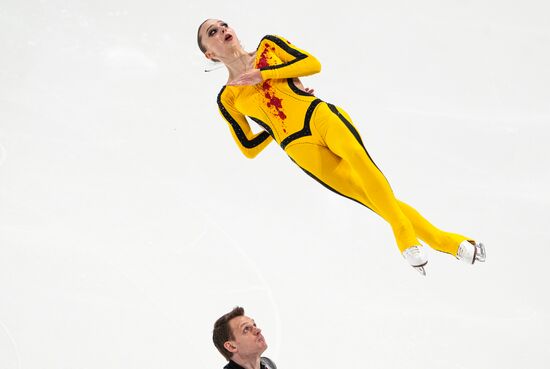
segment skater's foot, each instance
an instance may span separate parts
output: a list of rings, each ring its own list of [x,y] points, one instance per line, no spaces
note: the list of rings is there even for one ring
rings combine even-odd
[[[406,261],[421,274],[425,276],[426,272],[424,266],[428,263],[427,257],[422,246],[420,245],[416,245],[408,248],[403,251],[402,254]]]
[[[483,243],[470,240],[463,240],[459,246],[457,254],[457,258],[469,264],[474,264],[474,261],[485,262],[486,258],[486,252]]]

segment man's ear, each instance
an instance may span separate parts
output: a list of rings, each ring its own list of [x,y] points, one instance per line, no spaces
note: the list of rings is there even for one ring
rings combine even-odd
[[[224,344],[224,348],[228,351],[232,353],[236,352],[237,351],[237,347],[230,342],[231,341],[226,341]]]

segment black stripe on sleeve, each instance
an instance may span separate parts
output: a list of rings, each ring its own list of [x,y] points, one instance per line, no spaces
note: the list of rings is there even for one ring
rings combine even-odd
[[[259,125],[274,138],[276,138],[275,137],[271,128],[271,127],[264,122],[257,118],[253,117],[250,116],[250,120],[251,119],[257,123]]]
[[[286,52],[291,55],[295,57],[295,59],[285,63],[277,65],[273,65],[260,68],[260,70],[265,70],[276,69],[284,67],[297,62],[307,57],[307,55],[303,53],[298,50],[291,47],[286,42],[279,38],[271,35],[266,35],[262,40],[259,45],[257,49],[259,51],[262,43],[266,39],[274,43]]]
[[[221,112],[224,118],[228,121],[236,135],[239,141],[242,146],[248,149],[254,148],[262,143],[269,137],[269,133],[265,131],[261,133],[253,139],[249,140],[240,126],[227,110],[221,101],[221,96],[225,90],[226,86],[224,86],[218,95],[217,100],[218,105]]]

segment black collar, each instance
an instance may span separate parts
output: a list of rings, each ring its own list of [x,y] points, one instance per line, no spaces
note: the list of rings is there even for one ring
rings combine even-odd
[[[225,365],[224,369],[245,369],[242,367],[238,364],[231,360],[230,360],[226,366]],[[264,365],[262,361],[260,361],[260,369],[267,369],[265,365]]]

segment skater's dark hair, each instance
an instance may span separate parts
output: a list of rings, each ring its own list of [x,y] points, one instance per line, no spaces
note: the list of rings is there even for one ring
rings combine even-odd
[[[202,43],[202,38],[200,34],[200,30],[201,28],[208,19],[207,19],[203,21],[198,28],[197,35],[197,42],[200,49],[203,53],[206,53],[207,50]]]
[[[223,315],[215,322],[213,332],[213,340],[214,344],[218,350],[228,361],[231,359],[232,353],[224,347],[224,343],[230,340],[235,339],[229,323],[232,319],[244,315],[244,308],[240,307],[235,307],[230,312]]]

